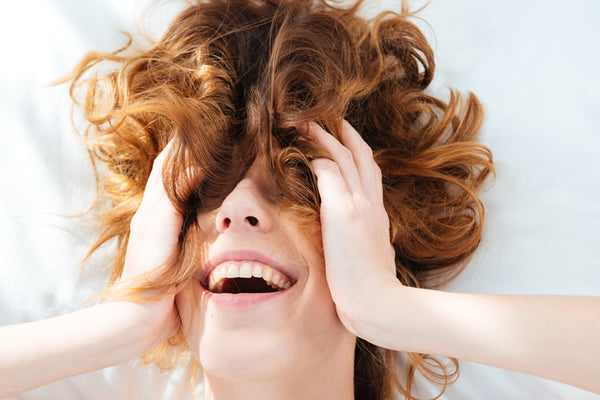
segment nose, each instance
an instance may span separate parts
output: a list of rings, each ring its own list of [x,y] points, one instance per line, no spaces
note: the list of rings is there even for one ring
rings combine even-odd
[[[223,233],[229,230],[252,232],[267,232],[271,230],[274,218],[274,206],[268,203],[261,194],[257,186],[251,179],[245,178],[236,187],[224,200],[217,214],[216,219],[217,229],[219,233]]]

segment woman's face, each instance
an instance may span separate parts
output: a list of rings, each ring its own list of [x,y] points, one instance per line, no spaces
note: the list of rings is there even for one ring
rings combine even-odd
[[[339,320],[326,282],[319,230],[315,227],[313,236],[302,233],[293,221],[280,213],[278,205],[267,199],[261,191],[261,179],[269,179],[269,173],[266,167],[257,161],[252,166],[245,177],[226,198],[218,210],[197,216],[200,228],[206,235],[206,259],[196,279],[178,300],[178,306],[182,319],[183,328],[194,356],[200,361],[205,373],[225,379],[252,379],[274,377],[284,373],[308,372],[322,366],[339,354],[353,353],[355,339],[343,326]]]

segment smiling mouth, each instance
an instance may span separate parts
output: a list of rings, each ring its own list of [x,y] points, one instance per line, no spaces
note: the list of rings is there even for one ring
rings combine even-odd
[[[226,293],[232,294],[247,293],[270,293],[282,291],[290,288],[294,284],[288,276],[280,271],[262,263],[254,261],[228,261],[220,264],[215,268],[210,273],[206,287],[210,292],[219,294]]]

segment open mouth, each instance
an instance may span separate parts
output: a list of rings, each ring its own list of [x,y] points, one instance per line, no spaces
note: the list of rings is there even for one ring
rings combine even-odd
[[[219,294],[222,293],[237,294],[242,293],[269,293],[282,291],[290,288],[293,284],[292,279],[280,271],[262,263],[254,261],[227,261],[219,265],[211,271],[206,287],[211,292]]]

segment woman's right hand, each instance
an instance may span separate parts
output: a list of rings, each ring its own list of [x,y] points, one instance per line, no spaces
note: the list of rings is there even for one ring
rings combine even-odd
[[[163,166],[172,146],[171,141],[156,158],[146,185],[142,201],[130,224],[130,233],[124,268],[121,280],[136,278],[143,278],[149,273],[167,262],[172,253],[176,250],[183,219],[181,215],[174,207],[167,196],[162,180],[162,172]]]
[[[156,301],[107,301],[79,311],[48,319],[27,323],[0,327],[0,398],[4,398],[60,379],[114,365],[136,358],[148,352],[174,334],[178,327],[179,319],[174,303],[174,295]],[[165,192],[161,178],[164,161],[168,156],[172,145],[168,145],[156,159],[146,187],[142,202],[131,223],[131,229],[122,278],[123,284],[140,285],[150,280],[152,271],[164,265],[177,248],[183,218],[171,204]]]
[[[181,214],[174,208],[165,191],[162,179],[162,169],[172,147],[171,141],[156,158],[150,175],[146,185],[141,205],[133,217],[130,226],[130,233],[121,281],[130,281],[134,285],[145,283],[150,277],[151,272],[167,263],[173,253],[177,249],[183,218]],[[156,336],[151,342],[156,345],[174,334],[177,328],[178,317],[174,302],[174,296],[169,296],[162,300],[139,303],[141,321],[148,329],[148,333]]]

